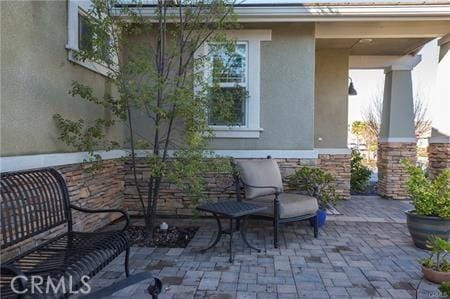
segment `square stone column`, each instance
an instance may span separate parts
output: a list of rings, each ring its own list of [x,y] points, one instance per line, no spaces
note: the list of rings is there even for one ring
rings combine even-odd
[[[394,199],[404,199],[408,197],[405,188],[405,183],[407,179],[407,175],[401,164],[401,159],[407,159],[412,161],[416,161],[416,141],[415,132],[413,95],[411,71],[421,60],[420,56],[406,56],[401,61],[401,63],[393,65],[385,70],[385,80],[383,104],[383,109],[378,146],[377,166],[378,168],[378,192],[381,196]]]
[[[378,170],[378,183],[377,188],[378,194],[386,198],[399,199],[404,199],[408,198],[405,188],[405,184],[408,177],[401,164],[402,159],[407,159],[414,162],[416,161],[416,142],[379,142],[378,145],[377,164]]]
[[[428,157],[429,163],[428,170],[431,177],[434,177],[439,174],[442,170],[450,168],[450,34],[447,34],[437,42],[440,47],[436,86],[435,90],[436,94],[433,98],[432,105],[432,132],[430,140],[429,138]]]

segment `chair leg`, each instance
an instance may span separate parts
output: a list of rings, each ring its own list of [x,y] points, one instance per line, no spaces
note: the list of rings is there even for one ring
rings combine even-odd
[[[277,219],[274,219],[274,247],[277,248],[278,248],[278,223]]]
[[[274,204],[274,247],[277,248],[278,248],[278,236],[279,228],[280,210],[280,203],[278,197],[278,193],[275,197]]]
[[[317,238],[318,236],[318,219],[317,215],[313,218],[314,228],[314,237]]]
[[[130,273],[129,272],[129,259],[130,249],[131,248],[127,247],[125,256],[125,260],[124,265],[125,263],[125,271],[126,277],[129,277]]]

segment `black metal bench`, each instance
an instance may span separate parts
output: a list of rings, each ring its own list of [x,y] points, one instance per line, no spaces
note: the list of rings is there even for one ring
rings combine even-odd
[[[92,277],[125,250],[125,274],[129,277],[128,262],[130,245],[125,231],[129,224],[129,218],[126,212],[119,209],[108,209],[94,210],[82,208],[70,204],[67,187],[63,178],[56,170],[49,168],[36,170],[1,174],[1,249],[5,250],[25,240],[42,233],[50,231],[55,231],[57,226],[67,225],[67,231],[55,236],[7,261],[3,261],[1,267],[1,298],[17,297],[17,293],[12,290],[11,281],[15,290],[30,291],[30,285],[33,276],[40,276],[44,278],[44,290],[46,281],[50,279],[56,285],[60,280],[64,280],[65,288],[59,288],[57,293],[44,295],[45,298],[56,298],[67,297],[68,287],[71,283],[72,290],[77,290],[84,286],[82,276]],[[72,209],[87,213],[102,213],[117,212],[122,213],[126,221],[124,228],[120,231],[104,232],[81,232],[73,231]]]

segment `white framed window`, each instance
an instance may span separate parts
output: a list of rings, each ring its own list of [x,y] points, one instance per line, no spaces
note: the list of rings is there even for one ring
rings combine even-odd
[[[212,113],[208,112],[208,124],[215,134],[215,138],[259,138],[260,134],[263,130],[260,125],[260,60],[261,41],[271,41],[271,30],[235,30],[227,32],[227,37],[236,41],[234,53],[230,53],[219,48],[224,45],[216,44],[207,44],[204,48],[205,54],[210,55],[209,60],[210,67],[205,73],[205,79],[208,83],[215,79],[223,93],[228,93],[233,98],[235,105],[233,110],[234,116],[234,120],[231,126],[225,124]],[[220,62],[224,69],[219,76],[214,77],[214,63]],[[211,46],[218,47],[215,51],[210,51]],[[244,92],[237,92],[238,89]]]
[[[111,71],[106,64],[102,64],[94,61],[77,59],[76,53],[81,49],[87,49],[93,46],[91,39],[93,34],[88,25],[88,18],[90,17],[87,13],[91,7],[92,3],[90,0],[69,0],[68,7],[68,41],[65,48],[68,50],[68,60],[74,63],[76,63],[101,75],[108,76]]]
[[[229,53],[226,49],[226,44],[208,44],[209,62],[210,68],[207,76],[209,84],[217,83],[220,89],[216,91],[232,102],[231,120],[234,127],[245,127],[248,122],[248,95],[248,43],[243,41],[237,41],[233,53]],[[211,127],[228,125],[228,123],[221,118],[218,112],[220,109],[210,109],[208,112],[208,123]],[[218,103],[214,103],[218,98],[213,94],[209,94],[209,100],[212,106],[218,106]]]

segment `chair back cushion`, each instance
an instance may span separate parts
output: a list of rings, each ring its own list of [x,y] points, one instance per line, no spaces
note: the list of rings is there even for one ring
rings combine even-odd
[[[237,160],[236,163],[240,177],[245,184],[256,186],[266,186],[277,187],[281,192],[283,189],[283,185],[280,170],[276,161],[272,159],[253,159],[249,160]],[[261,196],[275,194],[276,190],[273,188],[253,188],[245,185],[245,194],[247,199],[252,199]]]

